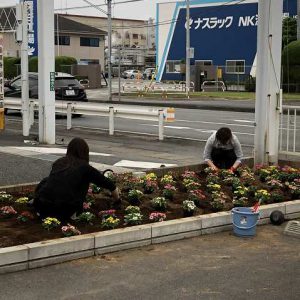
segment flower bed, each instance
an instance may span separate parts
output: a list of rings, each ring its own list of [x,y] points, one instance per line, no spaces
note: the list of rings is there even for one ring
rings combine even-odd
[[[182,173],[174,172],[158,178],[153,172],[142,177],[136,177],[132,174],[110,174],[121,190],[122,204],[118,207],[111,209],[111,199],[108,193],[94,186],[90,187],[86,201],[83,206],[84,213],[79,216],[77,220],[64,223],[51,217],[42,221],[37,218],[32,210],[27,204],[32,196],[33,189],[21,192],[8,193],[2,192],[0,196],[0,247],[6,247],[38,241],[53,239],[59,237],[76,235],[140,224],[156,222],[181,218],[185,216],[198,215],[219,211],[228,211],[234,206],[252,206],[258,201],[265,204],[290,200],[300,198],[300,170],[288,167],[273,167],[257,166],[254,173],[247,167],[242,167],[234,174],[226,170],[214,174],[209,168],[196,173],[188,170]]]

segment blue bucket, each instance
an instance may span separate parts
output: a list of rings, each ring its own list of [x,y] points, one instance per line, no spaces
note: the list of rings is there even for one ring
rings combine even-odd
[[[232,209],[233,230],[235,235],[240,236],[246,237],[249,236],[254,236],[256,233],[256,227],[259,217],[259,212],[254,212],[253,213],[252,208],[246,207],[236,207]]]

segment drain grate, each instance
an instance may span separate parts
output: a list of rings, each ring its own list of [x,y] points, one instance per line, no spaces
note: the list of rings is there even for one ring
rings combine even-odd
[[[284,230],[284,234],[300,238],[300,221],[289,221],[286,226]]]

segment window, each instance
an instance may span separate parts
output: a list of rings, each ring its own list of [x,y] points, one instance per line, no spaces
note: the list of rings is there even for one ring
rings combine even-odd
[[[99,64],[99,60],[97,59],[80,59],[79,64],[82,65],[98,64]]]
[[[138,39],[138,34],[133,34],[133,39]]]
[[[93,47],[99,47],[99,38],[94,38],[84,37],[80,37],[80,46]]]
[[[22,83],[21,78],[20,78],[16,80],[11,83],[11,86],[16,90],[21,90]]]
[[[196,60],[195,63],[196,65],[205,66],[213,65],[213,61],[211,60]]]
[[[126,32],[125,34],[125,38],[128,39],[130,39],[130,35],[129,32]]]
[[[141,38],[142,40],[146,40],[146,35],[142,34],[141,33]]]
[[[55,45],[59,45],[68,46],[70,45],[70,36],[55,36]]]
[[[231,74],[244,74],[245,72],[245,60],[226,60],[226,73]]]
[[[179,60],[173,61],[167,61],[166,66],[166,72],[169,73],[180,73],[180,62]]]

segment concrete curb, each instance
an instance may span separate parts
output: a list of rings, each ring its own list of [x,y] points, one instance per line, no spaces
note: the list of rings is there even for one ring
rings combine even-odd
[[[0,274],[5,273],[36,268],[81,258],[102,254],[154,244],[219,232],[231,230],[232,228],[231,212],[220,212],[164,222],[130,227],[66,238],[62,238],[0,249]],[[272,211],[277,210],[282,211],[285,215],[286,220],[288,220],[300,217],[300,200],[296,200],[286,202],[261,206],[260,211],[260,219],[257,225],[261,225],[270,223],[269,217]]]

